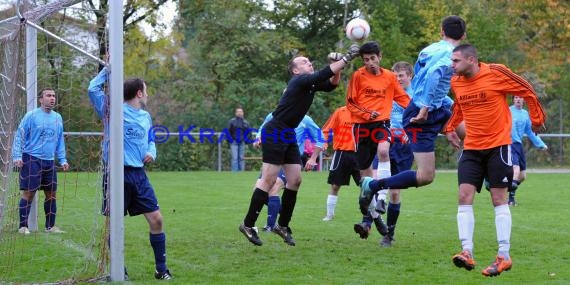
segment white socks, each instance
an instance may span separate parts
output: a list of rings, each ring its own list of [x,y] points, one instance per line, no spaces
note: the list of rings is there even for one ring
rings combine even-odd
[[[459,238],[461,242],[463,250],[467,250],[472,253],[473,251],[473,235],[475,222],[474,216],[473,209],[472,205],[459,205],[458,208],[457,219]]]
[[[512,218],[509,207],[507,204],[495,207],[495,221],[498,245],[498,255],[505,257],[505,259],[509,259],[511,227],[512,227]],[[473,209],[472,205],[459,205],[458,208],[457,218],[459,238],[462,244],[463,250],[467,250],[473,253],[473,247],[474,217]]]
[[[495,207],[495,220],[497,236],[498,245],[499,245],[498,251],[498,255],[504,256],[506,260],[509,259],[510,241],[511,230],[512,224],[512,218],[510,210],[508,205],[506,204]]]
[[[329,194],[327,198],[327,216],[329,217],[333,217],[335,212],[336,204],[337,204],[338,196],[332,195]]]
[[[377,178],[380,179],[386,178],[391,176],[391,166],[389,161],[387,162],[380,162],[378,163],[377,174]],[[387,193],[388,193],[388,189],[383,189],[378,192],[378,200],[382,200],[386,201]]]

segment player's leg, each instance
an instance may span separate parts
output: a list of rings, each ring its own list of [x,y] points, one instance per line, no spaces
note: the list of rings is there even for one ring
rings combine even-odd
[[[42,169],[41,178],[42,184],[41,188],[44,190],[45,196],[44,202],[45,222],[45,228],[46,232],[53,233],[64,233],[59,228],[55,226],[57,211],[57,201],[56,197],[57,187],[57,173],[54,161],[42,161]]]
[[[144,216],[148,222],[150,231],[149,236],[149,240],[154,253],[155,263],[155,278],[167,280],[172,279],[172,276],[166,264],[166,235],[163,231],[163,218],[159,209],[149,213],[144,213]]]
[[[291,235],[292,231],[289,224],[291,220],[295,207],[297,198],[297,194],[301,183],[301,172],[300,155],[297,150],[297,158],[293,159],[298,163],[289,164],[284,164],[283,167],[287,181],[282,197],[282,204],[278,222],[272,231],[282,237],[285,243],[292,246],[297,244]]]
[[[149,226],[149,241],[154,253],[155,265],[155,271],[154,275],[156,279],[163,279],[167,280],[172,278],[166,263],[166,235],[163,230],[163,217],[160,211],[154,190],[143,168],[125,168],[124,176],[125,184],[125,192],[129,192],[128,205],[128,211],[131,216],[143,214]]]
[[[468,150],[463,152],[458,164],[458,181],[459,185],[457,218],[458,232],[459,239],[462,247],[462,251],[451,258],[457,267],[464,268],[471,271],[475,266],[475,262],[473,256],[473,246],[474,248],[473,238],[475,219],[473,209],[473,204],[475,192],[480,192],[485,174],[485,168],[484,155],[477,151]]]
[[[492,264],[482,271],[482,274],[486,276],[495,276],[500,274],[504,271],[510,270],[512,266],[512,261],[510,255],[510,242],[512,223],[511,213],[507,201],[507,192],[508,188],[511,184],[511,179],[513,172],[511,161],[504,161],[503,158],[510,157],[510,145],[505,145],[493,149],[487,165],[490,185],[491,198],[495,211],[495,219],[498,247],[497,259]]]
[[[28,220],[31,208],[32,202],[34,198],[36,191],[22,190],[21,193],[21,198],[19,202],[19,227],[18,232],[26,235],[30,233],[28,226]]]
[[[526,168],[526,163],[524,155],[523,147],[521,143],[515,143],[517,142],[511,144],[511,150],[513,169],[513,173],[512,182],[510,186],[509,184],[508,191],[508,204],[511,206],[516,206],[515,195],[518,187],[524,178],[521,177],[521,169],[523,172]]]
[[[327,197],[326,204],[326,215],[323,219],[323,221],[331,221],[334,217],[335,211],[338,199],[338,195],[341,185],[348,185],[350,177],[351,169],[349,168],[347,169],[352,163],[354,153],[344,152],[345,151],[336,150],[333,155],[330,166],[328,175],[327,182],[330,186],[330,190]]]
[[[404,171],[410,170],[413,164],[413,154],[409,144],[405,144],[400,141],[395,141],[390,147],[390,156],[391,170],[392,174],[397,174]],[[387,219],[388,234],[382,239],[381,245],[385,247],[391,247],[395,235],[395,231],[401,208],[400,189],[390,189],[390,200],[387,211]]]
[[[41,166],[38,159],[23,152],[22,158],[23,164],[20,170],[20,176],[19,174],[20,183],[21,197],[19,203],[19,228],[18,232],[22,234],[30,234],[28,226],[28,220],[31,208],[32,202],[38,189],[40,189],[41,181]]]
[[[326,216],[321,220],[326,221],[330,221],[334,219],[336,206],[337,204],[338,198],[338,194],[341,187],[341,186],[333,184],[330,184],[331,187],[327,197],[326,204]]]
[[[388,129],[382,126],[381,128],[382,137],[374,137],[378,142],[376,149],[378,160],[377,177],[380,179],[387,178],[391,176],[389,151],[390,147],[390,134]],[[388,228],[381,215],[386,212],[386,202],[388,190],[384,189],[378,192],[373,199],[368,210],[376,228],[379,233],[384,237],[388,232]]]
[[[391,169],[389,152],[390,148],[390,141],[382,141],[378,143],[378,155],[379,159],[376,178],[380,179],[387,178],[391,176]],[[384,214],[386,211],[386,198],[388,193],[388,189],[383,189],[378,192],[377,203],[375,210],[381,214]]]
[[[268,192],[273,186],[277,178],[277,176],[282,166],[263,162],[262,167],[262,172],[261,177],[258,182],[256,187],[252,194],[248,211],[244,220],[243,225],[248,228],[253,228],[261,210],[268,199]]]
[[[386,225],[387,227],[387,233],[381,241],[380,244],[384,247],[391,247],[394,240],[396,226],[400,213],[400,208],[401,204],[400,197],[400,189],[390,189],[389,192],[390,196],[390,200],[388,204],[387,211]]]
[[[370,178],[373,174],[371,166],[373,160],[377,153],[377,143],[374,143],[370,137],[362,138],[358,146],[357,157],[357,163],[360,167],[360,176]],[[359,197],[359,208],[362,215],[362,219],[360,223],[354,224],[353,229],[359,235],[361,239],[367,239],[373,222],[372,214],[370,208],[376,206],[375,201],[371,195],[370,198],[366,197]]]
[[[286,182],[285,175],[283,169],[281,169],[276,180],[274,184],[271,188],[268,194],[268,203],[267,201],[268,208],[267,215],[268,213],[266,226],[264,227],[264,231],[270,231],[274,228],[281,206],[281,202],[279,194],[281,190],[285,187]]]

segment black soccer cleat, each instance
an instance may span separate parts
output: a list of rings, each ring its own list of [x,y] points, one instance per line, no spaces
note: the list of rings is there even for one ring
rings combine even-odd
[[[386,236],[387,233],[388,235],[388,228],[387,226],[380,215],[377,218],[373,219],[375,226],[378,231],[382,236]]]
[[[171,274],[168,269],[164,272],[157,272],[156,270],[154,275],[156,279],[161,280],[171,280],[173,278]]]
[[[363,239],[367,239],[369,234],[370,228],[371,227],[367,224],[363,222],[362,223],[354,224],[354,231],[359,234],[360,238]]]
[[[239,227],[240,232],[253,244],[257,246],[261,246],[263,243],[257,234],[257,230],[253,227],[246,227],[242,222]]]
[[[283,238],[284,242],[291,246],[295,246],[297,244],[296,243],[292,236],[291,237],[292,232],[290,228],[288,227],[284,227],[277,225],[276,224],[272,231],[276,234]]]

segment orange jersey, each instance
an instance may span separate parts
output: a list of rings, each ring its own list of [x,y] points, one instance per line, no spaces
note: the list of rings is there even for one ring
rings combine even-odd
[[[405,91],[400,85],[395,75],[389,70],[382,68],[380,73],[375,75],[367,71],[365,67],[361,67],[353,73],[349,83],[347,95],[346,106],[353,114],[354,119],[356,123],[365,123],[377,121],[389,120],[392,108],[392,102],[395,101],[401,106],[406,108],[410,102],[410,98]],[[370,116],[374,110],[380,115],[375,119],[371,121]]]
[[[503,145],[511,144],[511,130],[512,120],[506,95],[514,95],[523,97],[528,106],[532,124],[537,127],[545,123],[545,114],[531,85],[525,80],[503,65],[480,63],[480,71],[473,77],[468,79],[462,76],[454,76],[451,80],[451,89],[455,96],[455,102],[452,109],[452,115],[444,129],[445,133],[453,131],[461,122],[465,120],[466,135],[464,141],[464,149],[479,150],[488,149]]]
[[[354,126],[353,117],[351,112],[344,106],[336,109],[324,125],[322,130],[324,135],[325,141],[328,141],[332,130],[333,134],[333,150],[356,151],[356,146],[353,128]]]

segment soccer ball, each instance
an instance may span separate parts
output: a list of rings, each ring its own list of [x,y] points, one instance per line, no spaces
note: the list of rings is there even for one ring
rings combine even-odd
[[[366,39],[369,35],[370,31],[370,27],[368,23],[364,20],[359,18],[355,18],[350,21],[349,22],[346,26],[345,30],[347,38],[353,41],[360,41]]]

